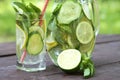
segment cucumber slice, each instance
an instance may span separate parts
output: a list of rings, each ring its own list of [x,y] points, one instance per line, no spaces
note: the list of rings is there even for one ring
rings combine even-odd
[[[79,17],[81,12],[81,8],[79,4],[72,1],[67,0],[64,4],[63,2],[63,4],[58,15],[57,19],[60,24],[68,24]]]
[[[85,3],[83,4],[82,5],[83,11],[86,16],[89,20],[91,20],[91,16],[89,6],[89,4]]]
[[[72,73],[78,71],[79,69],[79,65],[81,61],[81,54],[78,50],[74,49],[69,49],[62,51],[59,55],[57,61],[60,68],[64,71],[68,73]]]
[[[31,32],[29,35],[29,39],[27,45],[27,50],[28,54],[35,55],[39,54],[42,50],[44,45],[43,42],[41,35],[40,36],[39,32]]]

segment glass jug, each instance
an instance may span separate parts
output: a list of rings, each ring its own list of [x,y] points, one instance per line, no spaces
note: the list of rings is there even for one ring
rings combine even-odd
[[[57,62],[58,55],[63,51],[69,49],[75,49],[79,51],[80,51],[81,54],[88,57],[89,58],[91,58],[93,50],[95,45],[96,37],[99,31],[99,17],[97,9],[97,4],[95,0],[54,0],[53,10],[48,24],[47,31],[46,41],[47,49],[49,55],[51,59],[55,65],[58,65]]]

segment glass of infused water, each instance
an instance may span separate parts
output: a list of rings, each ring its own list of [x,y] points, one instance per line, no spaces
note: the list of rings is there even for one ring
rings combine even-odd
[[[32,72],[44,70],[46,69],[46,64],[45,60],[46,50],[45,42],[46,30],[45,20],[44,16],[42,19],[39,18],[41,13],[41,10],[35,5],[31,3],[27,4],[24,3],[26,2],[13,2],[14,6],[13,6],[16,12],[16,47],[17,63],[17,69],[23,70],[28,72]]]

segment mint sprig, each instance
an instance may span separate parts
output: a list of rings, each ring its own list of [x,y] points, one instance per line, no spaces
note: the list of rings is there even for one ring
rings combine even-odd
[[[28,33],[28,28],[35,24],[39,21],[39,17],[41,13],[41,10],[37,7],[31,3],[30,2],[27,6],[24,1],[20,2],[13,2],[13,7],[17,14],[17,18],[18,18],[16,21],[18,26],[19,25],[21,28],[22,29],[26,32]]]
[[[88,78],[93,76],[95,72],[95,69],[93,61],[90,59],[90,57],[85,54],[82,54],[82,60],[80,66],[80,71],[82,71],[84,76],[84,78]]]

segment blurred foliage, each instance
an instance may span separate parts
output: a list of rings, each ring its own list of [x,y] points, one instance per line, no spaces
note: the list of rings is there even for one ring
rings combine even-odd
[[[11,41],[15,40],[15,16],[13,15],[15,15],[11,5],[11,1],[9,0],[0,0],[0,42]]]
[[[120,32],[120,9],[119,4],[120,6],[120,0],[96,0],[98,1],[99,9],[100,15],[99,13],[100,19],[100,32],[98,33],[103,34],[119,34]],[[0,0],[0,42],[13,41],[15,41],[15,13],[12,7],[12,2],[13,0],[4,0]],[[49,18],[49,14],[46,14],[47,19]],[[21,1],[19,0],[15,0],[13,1]],[[35,1],[33,0],[27,0],[30,1]],[[49,6],[53,6],[51,5],[53,4],[49,5]],[[51,11],[50,9],[47,11]],[[43,0],[38,0],[41,1]]]
[[[99,0],[99,4],[100,14],[100,33],[105,34],[120,34],[120,0]]]

